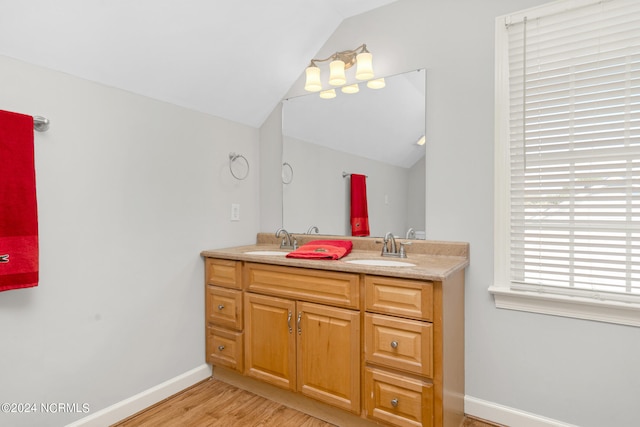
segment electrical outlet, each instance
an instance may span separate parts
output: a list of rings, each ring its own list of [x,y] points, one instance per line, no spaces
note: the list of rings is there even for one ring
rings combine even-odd
[[[231,221],[240,221],[240,205],[238,204],[231,204]]]

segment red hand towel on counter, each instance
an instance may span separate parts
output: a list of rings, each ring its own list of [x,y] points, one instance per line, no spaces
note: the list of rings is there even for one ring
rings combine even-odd
[[[37,208],[35,180],[33,117],[0,110],[0,291],[37,286],[39,278],[38,263],[38,231]]]
[[[369,236],[370,232],[369,225],[366,186],[366,176],[358,174],[351,174],[351,214],[350,216],[352,232],[352,236]]]
[[[291,258],[318,259],[330,259],[337,260],[347,255],[351,252],[353,245],[352,241],[344,240],[315,240],[307,243],[295,250],[287,254],[286,257]]]

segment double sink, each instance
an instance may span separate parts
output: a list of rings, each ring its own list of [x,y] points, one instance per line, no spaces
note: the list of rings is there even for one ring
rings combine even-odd
[[[393,267],[413,267],[416,265],[408,262],[393,260],[385,259],[356,259],[352,260],[346,260],[343,262],[354,264],[365,265],[370,266]],[[288,252],[283,251],[271,250],[254,250],[245,252],[243,253],[247,255],[270,256],[286,256]]]

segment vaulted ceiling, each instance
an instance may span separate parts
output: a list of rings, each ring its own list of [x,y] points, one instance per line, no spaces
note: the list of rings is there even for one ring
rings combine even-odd
[[[0,54],[104,84],[255,127],[259,127],[303,72],[306,66],[344,19],[390,3],[395,0],[59,0],[0,0]]]

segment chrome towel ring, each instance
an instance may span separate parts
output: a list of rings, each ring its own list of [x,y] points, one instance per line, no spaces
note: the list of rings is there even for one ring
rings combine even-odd
[[[229,154],[229,168],[231,173],[233,177],[239,180],[243,180],[247,178],[250,168],[248,160],[241,154],[232,153]]]
[[[292,167],[289,163],[285,162],[282,165],[282,180],[284,184],[289,184],[292,182],[293,176],[293,169]]]

